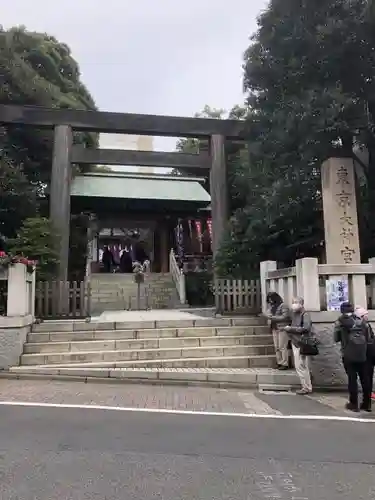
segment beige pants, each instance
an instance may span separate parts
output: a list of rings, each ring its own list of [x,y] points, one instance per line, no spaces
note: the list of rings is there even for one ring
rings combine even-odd
[[[312,391],[312,386],[309,365],[309,360],[308,356],[300,355],[300,348],[292,345],[294,360],[296,373],[299,376],[302,388],[310,392]]]
[[[273,333],[273,340],[276,353],[276,360],[278,365],[287,366],[289,365],[288,360],[288,349],[287,349],[289,338],[286,332],[280,330],[274,329],[272,333]]]

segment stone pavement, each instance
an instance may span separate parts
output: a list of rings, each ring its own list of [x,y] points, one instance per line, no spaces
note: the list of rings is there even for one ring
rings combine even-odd
[[[0,401],[30,402],[60,404],[114,406],[133,408],[166,409],[188,411],[199,411],[272,415],[329,415],[354,416],[344,409],[346,399],[345,394],[320,394],[303,397],[290,393],[277,394],[270,392],[261,393],[247,390],[175,386],[156,386],[132,384],[85,383],[81,382],[37,380],[16,380],[0,379]],[[359,415],[371,418],[371,414],[364,414]]]
[[[91,322],[98,322],[102,323],[111,322],[131,322],[152,321],[187,320],[202,319],[202,315],[199,315],[178,310],[166,309],[159,310],[155,309],[156,310],[136,311],[105,311],[100,315],[91,318]]]

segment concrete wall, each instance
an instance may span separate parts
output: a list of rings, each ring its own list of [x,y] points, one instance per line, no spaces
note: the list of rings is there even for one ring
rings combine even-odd
[[[23,346],[26,340],[28,332],[30,332],[33,319],[31,315],[27,316],[19,317],[0,317],[0,369],[6,369],[13,365],[18,365],[20,356],[23,351]]]

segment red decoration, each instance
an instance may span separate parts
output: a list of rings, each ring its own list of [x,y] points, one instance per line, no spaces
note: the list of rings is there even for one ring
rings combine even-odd
[[[212,219],[207,219],[207,225],[210,237],[211,243],[212,241]]]
[[[17,256],[19,255],[13,256],[5,253],[4,251],[0,252],[0,267],[6,268],[13,265],[20,263],[25,265],[27,267],[27,271],[30,273],[34,272],[37,262],[32,260],[30,260],[23,256]]]
[[[196,228],[199,241],[201,240],[202,236],[202,229],[201,222],[200,220],[196,220],[195,223]]]

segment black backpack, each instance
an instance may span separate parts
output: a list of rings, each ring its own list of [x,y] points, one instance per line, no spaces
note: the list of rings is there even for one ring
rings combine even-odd
[[[363,320],[355,317],[353,317],[353,321],[352,326],[345,331],[345,342],[343,352],[344,359],[347,361],[356,363],[365,362],[367,358],[368,338],[367,327]]]

